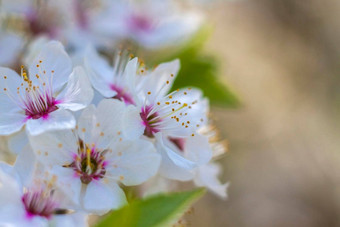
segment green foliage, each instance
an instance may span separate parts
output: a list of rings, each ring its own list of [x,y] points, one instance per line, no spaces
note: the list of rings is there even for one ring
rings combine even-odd
[[[210,56],[198,55],[193,55],[191,53],[180,56],[181,64],[181,69],[175,82],[173,86],[174,90],[178,88],[187,87],[195,87],[200,88],[203,92],[205,96],[209,98],[212,104],[217,105],[224,107],[233,107],[238,106],[239,102],[235,95],[221,82],[217,76],[219,74],[218,65],[216,59]]]
[[[226,85],[222,83],[219,77],[220,73],[219,63],[215,57],[207,54],[202,51],[204,45],[211,33],[212,29],[208,26],[203,26],[192,39],[181,48],[181,52],[176,53],[162,61],[167,61],[175,58],[179,58],[181,62],[181,68],[173,86],[173,90],[184,87],[196,87],[201,89],[205,96],[209,98],[212,104],[224,107],[235,107],[239,105],[239,101],[237,98]]]
[[[136,227],[159,227],[170,226],[176,222],[185,212],[191,205],[191,204],[197,200],[204,194],[205,190],[203,189],[198,189],[193,191],[169,194],[164,194],[151,197],[147,198],[143,200],[136,200],[132,202],[127,206],[124,207],[119,210],[115,211],[96,226],[98,227],[109,227],[113,226]]]

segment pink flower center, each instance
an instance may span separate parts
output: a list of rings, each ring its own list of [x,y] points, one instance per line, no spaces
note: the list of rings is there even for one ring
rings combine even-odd
[[[132,31],[141,32],[145,32],[145,33],[149,32],[153,30],[153,23],[152,19],[145,15],[135,14],[134,14],[130,16],[128,20],[128,24]]]
[[[97,180],[103,178],[106,172],[105,168],[107,163],[105,160],[105,154],[108,150],[101,151],[97,150],[94,146],[90,149],[89,145],[84,145],[83,141],[80,139],[78,153],[74,155],[74,161],[70,164],[62,167],[72,168],[76,174],[80,179],[83,184],[89,184],[93,180]]]
[[[113,84],[111,84],[110,87],[112,90],[117,92],[117,94],[112,98],[122,101],[127,104],[135,104],[133,98],[129,94],[124,91],[125,90]]]
[[[145,125],[144,135],[148,137],[153,138],[155,133],[159,132],[160,130],[156,128],[161,121],[157,112],[152,112],[152,107],[150,106],[145,106],[147,107],[142,107],[140,115],[144,125]]]
[[[21,66],[21,71],[22,83],[17,88],[15,92],[7,88],[7,76],[4,76],[4,82],[6,87],[4,89],[5,92],[11,100],[15,103],[24,111],[26,116],[28,116],[27,119],[38,119],[42,117],[47,118],[50,113],[57,110],[58,108],[57,106],[60,102],[56,100],[53,96],[53,90],[52,85],[54,70],[51,71],[50,77],[47,76],[46,71],[41,69],[40,64],[35,65],[39,69],[40,73],[35,75],[36,79],[34,82],[29,78],[23,66]],[[15,93],[18,95],[16,97]],[[41,63],[43,62],[39,61]]]
[[[42,34],[47,35],[51,38],[52,38],[56,37],[58,29],[58,23],[59,23],[57,19],[58,18],[58,14],[56,12],[46,8],[47,7],[41,7],[41,9],[39,10],[32,9],[26,16],[27,18],[29,31],[30,31],[32,35],[37,36]]]
[[[44,218],[49,218],[54,214],[58,207],[58,203],[54,200],[52,191],[48,192],[41,190],[37,190],[39,191],[27,191],[23,194],[22,199],[22,201],[24,205],[28,217],[37,216],[46,217]]]
[[[84,4],[85,2],[81,0],[75,0],[73,1],[74,7],[74,12],[76,19],[77,22],[79,27],[83,29],[86,29],[88,26],[88,17],[86,13],[87,13],[86,8],[85,9]]]
[[[42,117],[47,119],[48,114],[52,112],[57,110],[58,108],[56,105],[57,103],[53,97],[48,97],[47,95],[44,97],[40,96],[35,99],[33,99],[29,96],[27,96],[27,98],[24,103],[25,103],[26,108],[25,113],[26,115],[33,119],[38,119]]]

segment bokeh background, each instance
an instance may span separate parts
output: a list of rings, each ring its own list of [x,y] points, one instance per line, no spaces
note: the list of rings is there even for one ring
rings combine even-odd
[[[340,0],[244,0],[224,1],[220,0],[202,6],[207,13],[207,18],[214,27],[214,32],[205,47],[205,52],[217,55],[220,60],[222,81],[228,85],[241,100],[240,107],[227,109],[215,107],[211,110],[223,137],[229,141],[229,152],[219,161],[223,166],[224,171],[221,177],[223,182],[230,180],[229,199],[224,201],[212,194],[208,194],[194,206],[194,210],[187,217],[189,226],[198,227],[214,227],[235,226],[239,227],[322,226],[340,226],[340,85]],[[6,150],[6,144],[0,140],[0,150]]]
[[[227,109],[213,108],[213,114],[222,134],[229,142],[229,152],[220,161],[224,168],[222,180],[231,182],[228,201],[222,201],[210,193],[195,205],[194,212],[188,215],[189,226],[199,227],[214,226],[262,226],[340,226],[340,139],[339,135],[340,67],[340,1],[336,0],[245,0],[243,1],[219,1],[211,4],[208,8],[208,17],[215,27],[214,33],[206,47],[206,51],[216,53],[220,59],[223,81],[231,87],[241,100],[241,106],[235,109]]]

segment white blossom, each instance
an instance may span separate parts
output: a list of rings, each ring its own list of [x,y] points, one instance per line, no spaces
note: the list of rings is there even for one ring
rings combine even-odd
[[[28,146],[19,155],[14,166],[10,166],[4,163],[0,164],[0,226],[28,226],[47,227],[52,225],[58,227],[71,226],[87,226],[87,218],[85,214],[81,212],[77,212],[72,208],[75,208],[70,201],[68,201],[61,191],[57,189],[55,184],[57,177],[49,174],[43,170],[42,166],[37,163],[32,152]]]
[[[96,107],[90,106],[84,110],[78,121],[77,129],[73,131],[67,130],[48,133],[35,137],[31,138],[34,150],[40,161],[50,168],[50,171],[59,177],[61,184],[60,188],[64,189],[66,194],[71,198],[85,210],[89,212],[101,214],[126,204],[126,199],[124,193],[118,184],[119,182],[127,186],[138,185],[144,182],[148,179],[156,174],[159,166],[160,158],[156,152],[152,143],[144,140],[126,140],[124,136],[123,118],[127,118],[130,114],[131,109],[125,106],[125,104],[117,100],[104,100]]]
[[[0,67],[0,135],[8,135],[18,131],[25,125],[28,132],[34,135],[40,134],[46,131],[60,129],[75,128],[75,120],[72,114],[67,110],[76,111],[85,108],[90,102],[93,96],[93,92],[84,70],[80,67],[75,67],[72,72],[72,64],[70,59],[60,43],[55,41],[51,41],[42,47],[42,49],[30,66],[28,72],[22,67],[20,76],[14,71],[8,68]]]

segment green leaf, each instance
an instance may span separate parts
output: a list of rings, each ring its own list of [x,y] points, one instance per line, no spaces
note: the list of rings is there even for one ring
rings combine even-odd
[[[173,90],[184,87],[195,87],[200,88],[203,92],[205,96],[209,98],[212,104],[218,105],[224,107],[235,107],[239,105],[239,101],[226,85],[221,82],[217,76],[219,73],[219,69],[218,64],[216,59],[210,56],[198,55],[193,54],[192,52],[180,56],[181,64],[181,68],[173,86]]]
[[[132,202],[127,206],[124,207],[119,210],[115,211],[96,226],[98,227],[109,227],[113,226],[136,227],[159,227],[170,226],[176,222],[188,209],[191,205],[203,195],[205,191],[204,189],[198,189],[193,191],[169,194],[164,194],[151,197],[147,198],[144,200],[137,200]]]
[[[181,52],[178,52],[165,59],[159,59],[159,63],[172,60],[179,57],[181,64],[181,68],[173,86],[173,90],[185,87],[196,87],[201,89],[205,96],[209,98],[211,103],[223,107],[237,107],[240,103],[238,99],[230,89],[221,81],[220,74],[220,65],[218,60],[214,57],[203,52],[204,45],[212,32],[212,28],[208,25],[204,25],[189,42],[181,48]]]

